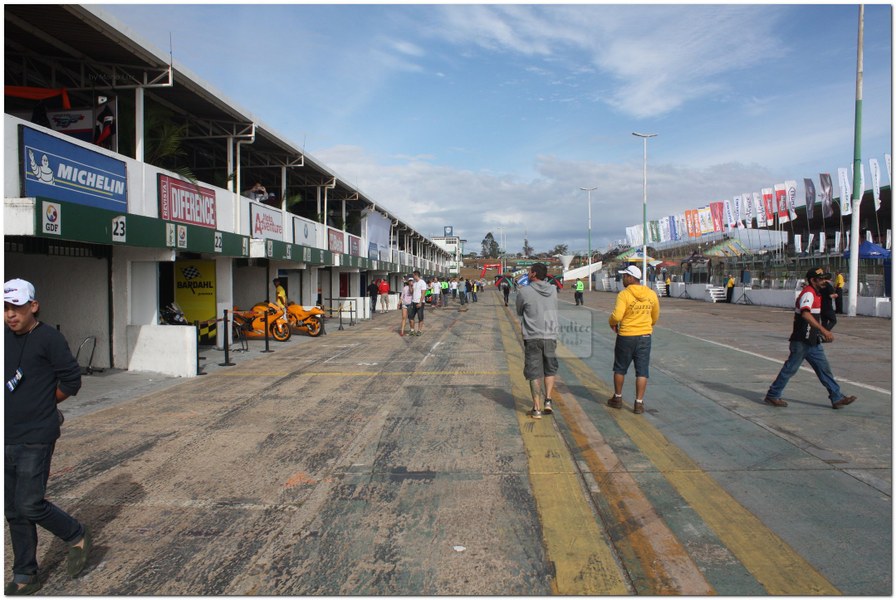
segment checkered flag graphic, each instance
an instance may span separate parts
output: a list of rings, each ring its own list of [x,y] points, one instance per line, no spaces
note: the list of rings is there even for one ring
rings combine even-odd
[[[201,275],[200,271],[194,266],[188,266],[182,270],[183,277],[188,281]]]

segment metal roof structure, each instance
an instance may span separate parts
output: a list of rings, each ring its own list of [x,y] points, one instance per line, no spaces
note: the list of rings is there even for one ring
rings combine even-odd
[[[345,181],[332,170],[278,133],[247,110],[238,106],[175,60],[143,42],[125,26],[96,6],[28,4],[8,4],[4,6],[5,85],[66,89],[74,107],[94,106],[98,95],[116,96],[122,104],[119,113],[120,131],[127,128],[128,118],[133,127],[133,112],[127,104],[133,102],[133,89],[143,87],[148,113],[150,105],[163,111],[185,130],[181,142],[184,152],[184,167],[192,170],[198,180],[227,187],[227,139],[254,140],[239,145],[241,188],[248,188],[256,180],[262,181],[269,189],[280,190],[285,167],[287,197],[301,196],[303,200],[289,210],[295,214],[317,220],[317,190],[326,186],[331,210],[344,201],[347,215],[359,215],[365,209],[375,209],[393,222],[398,229],[416,239],[427,240],[426,236]],[[6,112],[32,110],[35,101],[5,96]],[[428,240],[438,254],[444,252]]]

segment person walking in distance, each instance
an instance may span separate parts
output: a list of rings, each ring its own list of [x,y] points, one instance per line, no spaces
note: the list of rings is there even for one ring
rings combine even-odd
[[[430,285],[430,289],[432,294],[432,306],[434,309],[440,307],[441,301],[441,294],[442,288],[437,276],[434,276],[432,281]]]
[[[583,301],[584,283],[581,278],[578,278],[575,285],[575,295],[574,293],[576,307],[585,303]]]
[[[399,300],[401,311],[401,319],[400,336],[404,337],[405,325],[409,318],[409,314],[413,300],[413,291],[414,279],[410,276],[405,282],[400,293]],[[413,321],[410,324],[412,334],[415,331]]]
[[[634,362],[636,379],[633,412],[641,415],[644,411],[643,402],[649,376],[649,365],[653,325],[658,321],[660,311],[658,298],[654,290],[646,286],[640,285],[641,271],[638,267],[631,265],[621,272],[624,289],[618,293],[614,309],[609,318],[609,325],[617,334],[615,343],[613,371],[614,395],[607,402],[608,406],[619,409],[623,406],[622,394],[624,381],[630,365]]]
[[[388,281],[384,278],[380,278],[378,285],[378,292],[379,296],[380,312],[384,314],[387,312],[389,295],[391,290]]]
[[[856,396],[844,396],[832,373],[821,342],[833,342],[834,335],[820,322],[823,298],[821,288],[830,276],[823,268],[816,268],[807,272],[806,278],[807,284],[796,300],[793,327],[789,342],[790,353],[776,378],[769,388],[764,401],[774,407],[786,407],[788,403],[781,398],[784,389],[791,377],[795,375],[804,360],[808,362],[827,391],[833,409],[840,409],[856,401]]]
[[[552,414],[553,410],[551,396],[554,387],[558,365],[556,353],[557,338],[559,327],[558,304],[556,287],[546,281],[547,269],[545,264],[540,262],[531,265],[529,275],[529,284],[518,288],[516,298],[516,311],[520,318],[524,348],[524,376],[529,382],[533,403],[533,407],[529,414],[534,419],[541,419],[543,414]]]
[[[367,290],[368,296],[370,300],[370,312],[372,316],[376,311],[376,306],[377,300],[379,293],[379,287],[377,281],[371,280],[370,284],[367,286]]]
[[[845,279],[841,271],[837,271],[834,281],[834,289],[836,294],[835,298],[836,314],[843,314],[843,298],[845,283]]]
[[[506,276],[502,278],[501,289],[503,295],[504,301],[504,305],[506,308],[509,304],[509,296],[511,287],[508,279]]]
[[[411,330],[411,335],[421,336],[423,332],[425,294],[428,288],[426,282],[422,279],[419,270],[414,270],[413,275],[414,282],[412,289],[412,304],[408,314]],[[417,320],[416,329],[414,324],[415,317]]]
[[[12,564],[13,578],[5,586],[5,595],[30,595],[38,591],[42,585],[38,577],[37,548],[37,524],[62,540],[68,548],[67,573],[72,578],[78,577],[86,566],[92,543],[89,528],[46,499],[46,494],[51,462],[63,418],[56,405],[77,392],[81,386],[80,368],[61,333],[38,320],[39,306],[32,283],[14,278],[4,284],[5,348],[4,364],[5,376],[5,482],[4,486],[5,514],[9,529],[13,556]]]

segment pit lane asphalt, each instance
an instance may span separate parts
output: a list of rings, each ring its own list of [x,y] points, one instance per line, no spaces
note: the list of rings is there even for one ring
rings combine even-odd
[[[74,582],[65,578],[63,545],[41,530],[38,554],[46,595],[361,594],[365,595],[722,594],[888,594],[892,592],[891,322],[883,319],[842,317],[826,350],[845,392],[860,400],[834,412],[814,374],[801,370],[783,394],[791,406],[777,410],[761,401],[786,355],[791,312],[773,308],[664,299],[654,342],[645,416],[607,408],[613,339],[605,320],[616,295],[586,291],[586,307],[573,307],[571,290],[561,292],[561,318],[588,327],[587,338],[563,346],[555,415],[532,421],[515,319],[491,289],[474,304],[427,311],[424,336],[400,338],[396,312],[337,331],[332,321],[321,339],[298,336],[266,355],[256,340],[235,367],[219,367],[223,354],[203,349],[206,375],[188,380],[120,371],[85,376],[82,391],[61,405],[67,416],[49,483],[49,498],[93,527],[96,547],[84,577]],[[9,574],[11,557],[7,534],[5,564]],[[624,392],[630,407],[632,374]]]

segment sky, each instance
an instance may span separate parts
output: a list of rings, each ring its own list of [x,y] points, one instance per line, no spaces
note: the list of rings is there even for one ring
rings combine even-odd
[[[634,4],[390,4],[121,4],[97,6],[122,23],[135,38],[158,50],[219,91],[377,203],[427,236],[441,235],[448,225],[477,253],[489,231],[512,253],[521,251],[525,238],[536,252],[548,252],[563,243],[573,252],[585,252],[589,246],[588,195],[580,188],[591,188],[591,248],[602,251],[625,237],[625,228],[643,222],[644,141],[632,132],[658,134],[647,142],[647,217],[650,221],[794,179],[798,182],[797,205],[803,203],[803,178],[832,172],[837,195],[837,169],[853,165],[859,10],[858,4]],[[867,188],[871,188],[868,158],[879,160],[882,186],[890,183],[884,156],[892,153],[892,8],[886,4],[865,4],[861,154]]]

